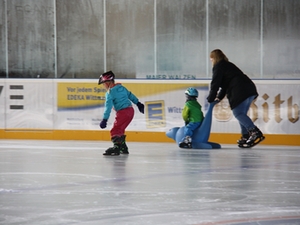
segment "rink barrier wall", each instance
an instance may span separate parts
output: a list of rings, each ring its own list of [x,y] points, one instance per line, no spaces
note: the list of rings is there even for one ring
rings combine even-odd
[[[57,140],[81,140],[110,141],[110,131],[115,115],[113,111],[108,121],[107,128],[102,131],[99,127],[99,123],[102,119],[106,91],[102,85],[97,85],[97,80],[77,79],[0,79],[0,139],[34,139]],[[152,79],[142,80],[137,79],[116,80],[122,84],[139,98],[145,105],[145,114],[141,114],[134,104],[135,114],[134,119],[126,129],[127,141],[140,142],[159,142],[176,143],[166,136],[166,131],[174,127],[181,127],[183,122],[181,113],[185,102],[184,90],[189,87],[196,87],[199,93],[198,99],[204,113],[208,110],[208,104],[206,99],[209,89],[210,80],[160,80]],[[262,131],[267,138],[261,144],[274,145],[291,145],[300,146],[300,80],[254,80],[258,90],[259,96],[252,104],[249,110],[249,115],[254,122]],[[221,102],[214,107],[210,137],[209,141],[224,144],[235,144],[236,140],[240,138],[238,121],[234,117],[225,97]]]
[[[71,130],[26,130],[28,131],[20,130],[0,130],[0,139],[20,139],[43,140],[76,140],[99,141],[110,141],[110,134],[108,130],[102,131],[93,131]],[[148,142],[175,143],[175,141],[167,137],[164,132],[139,132],[130,131],[126,132],[127,138],[126,137],[127,142]],[[300,135],[267,134],[265,134],[266,139],[260,145],[279,145],[296,146],[300,146]],[[236,140],[240,138],[240,134],[236,133],[211,133],[210,136],[209,141],[218,143],[223,144],[236,144]]]

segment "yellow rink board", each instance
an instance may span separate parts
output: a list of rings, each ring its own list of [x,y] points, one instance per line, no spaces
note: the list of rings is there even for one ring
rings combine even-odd
[[[0,132],[0,139],[29,139],[52,140],[79,140],[110,141],[110,135],[109,130],[102,131],[90,130],[27,130],[19,130],[15,129],[9,130],[5,130],[1,129]],[[126,132],[128,142],[164,142],[175,143],[175,141],[167,137],[164,132],[150,132],[130,131]],[[267,145],[281,145],[300,146],[300,135],[267,134],[265,135],[266,139],[260,144]],[[209,141],[214,142],[221,144],[236,144],[236,140],[240,138],[240,134],[228,133],[211,133],[210,136]]]

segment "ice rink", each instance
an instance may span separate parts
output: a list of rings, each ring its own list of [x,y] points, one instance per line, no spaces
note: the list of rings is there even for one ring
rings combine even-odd
[[[208,150],[180,150],[175,143],[150,143],[128,142],[130,154],[111,157],[101,155],[110,146],[111,142],[95,141],[46,141],[24,140],[0,140],[0,224],[9,225],[13,224],[32,225],[96,224],[111,225],[115,224],[126,225],[176,225],[296,225],[300,225],[300,147],[258,145],[252,149],[240,149],[235,145],[222,145],[222,149]]]

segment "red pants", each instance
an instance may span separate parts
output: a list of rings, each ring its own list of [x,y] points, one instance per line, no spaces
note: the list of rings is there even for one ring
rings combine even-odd
[[[132,120],[134,116],[134,111],[133,107],[129,107],[124,109],[123,109],[116,112],[116,115],[114,123],[112,128],[110,132],[111,136],[112,137],[117,136],[121,136],[125,134],[125,130]]]

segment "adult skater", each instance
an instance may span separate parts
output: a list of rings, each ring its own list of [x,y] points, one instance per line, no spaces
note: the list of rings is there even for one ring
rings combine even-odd
[[[115,83],[115,76],[112,71],[108,71],[101,75],[99,79],[98,84],[103,84],[107,91],[105,95],[105,104],[103,118],[100,124],[100,128],[106,128],[108,119],[109,119],[112,108],[116,111],[116,115],[114,123],[112,128],[110,132],[112,143],[113,141],[113,147],[108,148],[103,155],[111,155],[113,156],[120,155],[120,153],[129,154],[128,148],[125,141],[125,130],[132,120],[134,116],[134,110],[132,106],[132,102],[137,105],[138,108],[141,113],[144,113],[144,106],[138,99],[135,95],[126,89],[123,85],[119,83]]]
[[[256,127],[252,121],[248,116],[247,113],[253,100],[257,98],[258,94],[257,90],[255,85],[249,77],[242,72],[239,68],[229,61],[225,54],[219,49],[214,49],[210,54],[210,58],[212,65],[212,80],[210,86],[210,90],[209,94],[207,98],[208,102],[220,101],[227,95],[232,112],[235,117],[239,122],[241,129],[242,138],[237,141],[239,147],[243,148],[247,148],[252,147],[257,144],[264,139],[263,133]]]
[[[198,93],[197,89],[193,88],[194,87],[189,87],[185,92],[186,100],[182,113],[182,117],[185,123],[184,132],[184,136],[182,140],[179,144],[179,147],[184,148],[192,148],[192,136],[195,130],[200,126],[202,121],[204,117],[203,116],[202,107],[198,101],[197,102]]]

